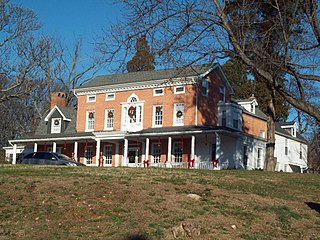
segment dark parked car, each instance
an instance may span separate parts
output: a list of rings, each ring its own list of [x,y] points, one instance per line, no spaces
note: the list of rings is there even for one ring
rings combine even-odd
[[[22,159],[20,163],[23,164],[32,164],[51,165],[58,165],[77,166],[85,166],[84,164],[77,162],[74,161],[66,155],[53,152],[36,152],[25,155]]]

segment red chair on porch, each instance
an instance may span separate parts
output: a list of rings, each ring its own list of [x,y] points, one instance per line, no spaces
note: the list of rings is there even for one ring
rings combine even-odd
[[[143,162],[144,168],[148,168],[149,166],[149,160],[144,160]]]
[[[189,160],[188,161],[188,168],[194,168],[194,164],[195,160],[193,159]]]
[[[213,165],[213,169],[216,168],[218,168],[218,164],[219,160],[217,159],[213,159],[215,160],[212,160]]]

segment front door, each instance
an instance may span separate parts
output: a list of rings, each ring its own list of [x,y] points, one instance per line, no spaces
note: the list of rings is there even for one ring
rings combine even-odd
[[[129,145],[128,150],[128,160],[129,166],[136,166],[140,161],[139,162],[140,152],[139,145]]]

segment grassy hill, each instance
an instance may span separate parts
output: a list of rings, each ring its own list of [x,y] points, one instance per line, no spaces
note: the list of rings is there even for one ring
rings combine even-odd
[[[145,239],[320,239],[320,175],[306,174],[267,173],[260,171],[207,171],[180,169],[162,169],[67,167],[59,167],[12,165],[0,165],[0,239]],[[187,194],[196,194],[200,196],[200,200],[193,199]]]

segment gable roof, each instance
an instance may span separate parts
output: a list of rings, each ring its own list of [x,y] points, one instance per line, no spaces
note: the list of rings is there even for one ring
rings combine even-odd
[[[71,121],[71,119],[67,117],[70,116],[73,114],[73,113],[70,108],[71,107],[54,106],[51,110],[47,115],[44,120],[45,121],[47,122],[52,115],[55,111],[58,111],[59,113],[62,117],[64,121]]]
[[[229,88],[231,93],[234,93],[229,82],[225,76],[219,64],[215,63],[214,65],[206,64],[186,67],[184,68],[177,68],[157,70],[143,71],[133,72],[118,74],[99,76],[87,82],[75,89],[76,92],[79,92],[97,89],[101,90],[102,87],[107,88],[118,86],[122,85],[123,86],[142,84],[153,84],[157,83],[160,84],[168,83],[170,81],[174,82],[177,81],[181,81],[181,78],[203,77],[207,75],[215,69],[216,69],[220,72],[223,79],[226,83]]]
[[[292,136],[287,130],[286,132],[286,128],[282,128],[282,126],[294,126],[292,125],[297,124],[293,121],[291,122],[285,122],[279,123],[281,122],[275,122],[275,128],[276,134],[278,134],[291,139],[296,140],[300,142],[306,143],[306,141],[297,131],[296,136],[297,137]]]

